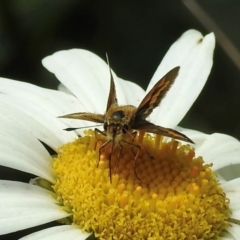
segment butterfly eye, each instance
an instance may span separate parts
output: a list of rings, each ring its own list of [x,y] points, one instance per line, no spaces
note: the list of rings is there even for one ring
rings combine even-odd
[[[117,119],[121,119],[125,117],[125,115],[123,111],[121,110],[117,110],[119,111],[115,111],[112,115],[112,118]]]
[[[123,124],[122,129],[122,133],[124,133],[124,134],[128,132],[128,125],[127,124]]]

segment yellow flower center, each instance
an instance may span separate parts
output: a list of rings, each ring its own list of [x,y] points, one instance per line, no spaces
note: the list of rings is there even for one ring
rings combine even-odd
[[[85,136],[63,146],[59,150],[58,156],[54,159],[53,166],[56,176],[56,181],[53,187],[64,207],[72,212],[72,223],[87,231],[93,231],[96,237],[102,240],[113,239],[134,240],[189,239],[209,239],[217,236],[228,227],[229,202],[219,184],[215,174],[211,170],[211,165],[205,164],[202,157],[195,157],[194,149],[187,145],[182,145],[178,142],[173,140],[166,142],[160,137],[153,137],[146,134],[137,138],[134,144],[142,143],[142,149],[127,143],[121,143],[122,149],[117,143],[111,152],[111,144],[102,148],[100,157],[98,156],[99,148],[105,141],[95,141],[94,133],[90,129]],[[110,181],[109,170],[109,153],[111,157],[112,175]]]

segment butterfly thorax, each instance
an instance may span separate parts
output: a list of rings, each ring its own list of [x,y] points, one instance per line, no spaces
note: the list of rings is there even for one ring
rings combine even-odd
[[[112,139],[114,138],[117,142],[121,140],[123,136],[127,134],[128,135],[132,132],[131,123],[132,120],[136,109],[137,108],[131,105],[120,106],[113,104],[110,108],[105,115],[104,126],[104,130],[106,131],[108,139]]]

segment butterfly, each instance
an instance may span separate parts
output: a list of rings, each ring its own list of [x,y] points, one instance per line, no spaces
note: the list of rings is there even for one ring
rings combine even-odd
[[[116,166],[114,167],[116,168],[123,149],[123,142],[139,149],[137,150],[143,149],[142,145],[134,142],[137,132],[140,131],[162,135],[190,143],[195,143],[185,135],[173,129],[156,125],[145,119],[152,113],[152,112],[155,107],[159,106],[159,105],[166,94],[173,84],[179,72],[180,67],[176,67],[171,70],[156,83],[153,87],[146,95],[137,107],[130,105],[119,105],[118,102],[113,76],[110,68],[110,89],[105,113],[101,114],[97,114],[88,112],[79,112],[60,116],[60,118],[67,118],[91,121],[92,122],[103,124],[104,131],[95,128],[95,133],[99,133],[105,136],[105,142],[99,147],[99,157],[104,147],[111,143],[109,159],[110,180],[111,178],[111,157],[115,144],[119,145],[120,149]],[[134,159],[136,160],[138,154],[136,154]],[[74,130],[73,128],[69,128],[69,130]]]

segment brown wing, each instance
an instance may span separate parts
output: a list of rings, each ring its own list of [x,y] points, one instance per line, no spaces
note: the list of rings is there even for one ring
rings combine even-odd
[[[155,107],[159,105],[161,101],[165,96],[167,92],[170,88],[174,82],[178,74],[180,67],[176,67],[171,70],[161,79],[160,79],[148,93],[142,101],[138,107],[135,114],[135,118],[138,119],[144,119],[152,112]]]
[[[60,116],[57,118],[65,118],[76,119],[85,120],[98,123],[103,123],[104,121],[104,115],[100,114],[88,113],[84,112],[80,112],[78,113],[74,113],[66,115]]]
[[[151,133],[159,134],[165,136],[183,141],[191,143],[195,143],[192,140],[185,135],[175,130],[169,128],[165,128],[160,126],[154,125],[155,124],[149,122],[145,120],[142,120],[142,121],[134,123],[134,124],[132,127],[133,129],[140,130]]]
[[[106,111],[107,112],[111,106],[111,105],[115,103],[116,105],[117,103],[117,99],[115,86],[112,73],[111,70],[108,58],[108,55],[106,54],[108,66],[109,66],[110,78],[110,89],[108,99]]]

